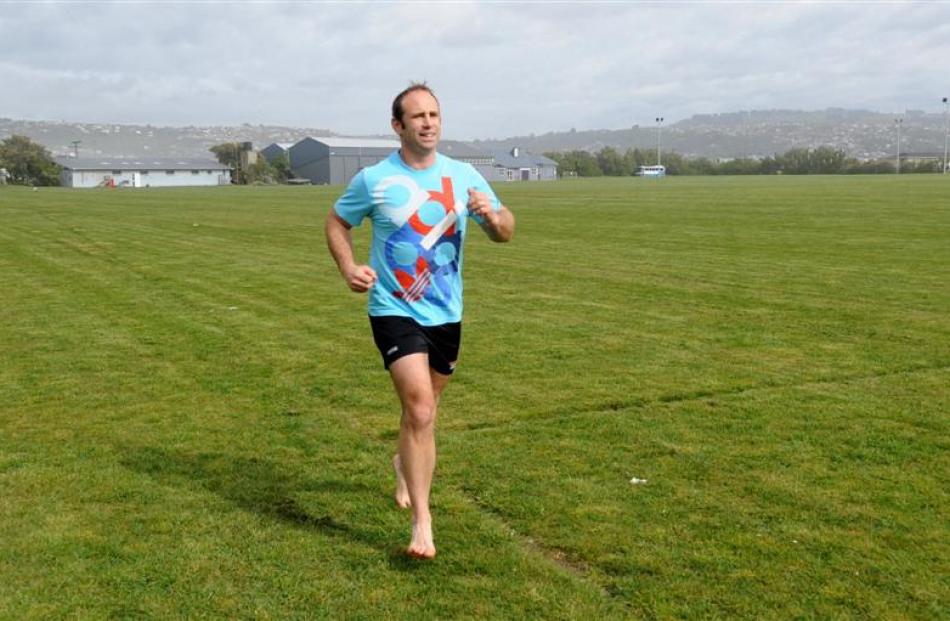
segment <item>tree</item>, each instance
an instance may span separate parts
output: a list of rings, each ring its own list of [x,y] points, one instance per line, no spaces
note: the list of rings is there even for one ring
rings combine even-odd
[[[599,166],[595,157],[589,152],[582,150],[574,150],[564,154],[567,170],[571,170],[581,177],[591,177],[602,176],[602,171]]]
[[[781,168],[784,174],[807,174],[809,171],[809,150],[802,148],[796,148],[787,151],[777,158],[781,161]]]
[[[559,176],[574,175],[581,177],[600,176],[603,174],[598,164],[596,159],[591,153],[581,150],[575,150],[566,152],[548,152],[544,155],[558,163],[558,172]]]
[[[670,152],[663,152],[661,155],[662,164],[665,168],[666,175],[675,175],[688,174],[686,159],[681,154]]]
[[[810,171],[820,174],[838,174],[843,172],[847,158],[847,156],[844,152],[828,146],[822,146],[812,151],[811,155],[813,162]]]
[[[241,171],[241,176],[240,183],[257,185],[278,183],[282,181],[276,168],[272,165],[263,157],[258,157],[255,162]]]
[[[48,150],[25,136],[19,135],[14,135],[0,142],[0,167],[5,168],[9,176],[9,182],[15,184],[41,186],[55,186],[60,184],[60,166],[54,162]]]
[[[892,174],[896,171],[893,161],[871,160],[862,162],[852,158],[843,172],[850,174]]]
[[[287,153],[282,153],[271,162],[271,166],[274,172],[276,181],[282,183],[291,178],[293,174],[291,168],[289,158]]]
[[[208,149],[216,156],[218,162],[231,168],[231,175],[232,183],[246,183],[246,174],[244,179],[239,178],[241,143],[237,142],[228,142],[212,146]]]
[[[844,152],[827,146],[823,146],[813,150],[800,148],[790,150],[775,158],[781,163],[781,171],[786,174],[838,174],[846,171],[847,157]]]
[[[230,166],[236,169],[240,161],[241,143],[237,142],[228,142],[213,146],[209,149],[216,157],[219,163]]]
[[[613,176],[620,176],[631,173],[626,172],[623,157],[613,148],[608,146],[601,149],[596,155],[596,160],[599,167],[604,175]]]

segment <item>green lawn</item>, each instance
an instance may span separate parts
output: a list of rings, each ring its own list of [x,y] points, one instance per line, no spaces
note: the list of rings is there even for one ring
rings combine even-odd
[[[398,425],[397,403],[370,338],[363,297],[348,293],[325,249],[321,220],[341,188],[246,188],[90,190],[0,188],[0,618],[575,618],[947,618],[950,609],[950,178],[922,176],[609,179],[502,185],[497,190],[519,219],[514,242],[497,246],[473,234],[466,253],[466,325],[461,365],[441,404],[434,506],[439,557],[432,563],[407,561],[408,517],[392,505],[390,459]],[[365,255],[369,226],[357,231],[358,252]]]

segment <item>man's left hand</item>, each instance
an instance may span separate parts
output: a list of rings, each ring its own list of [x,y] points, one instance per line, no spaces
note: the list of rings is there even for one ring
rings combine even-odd
[[[489,226],[493,227],[497,224],[498,214],[494,209],[488,195],[469,187],[468,192],[469,198],[467,208],[470,213],[479,216]]]

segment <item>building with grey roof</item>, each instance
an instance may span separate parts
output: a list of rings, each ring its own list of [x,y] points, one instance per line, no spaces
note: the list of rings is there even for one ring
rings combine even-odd
[[[549,158],[531,153],[516,147],[510,150],[496,150],[492,151],[493,159],[493,168],[491,176],[486,176],[487,181],[524,181],[557,180],[557,163]]]
[[[60,181],[63,186],[88,188],[103,186],[147,187],[197,186],[229,185],[231,181],[230,167],[213,160],[205,159],[117,158],[82,158],[60,157],[55,160],[61,167]]]

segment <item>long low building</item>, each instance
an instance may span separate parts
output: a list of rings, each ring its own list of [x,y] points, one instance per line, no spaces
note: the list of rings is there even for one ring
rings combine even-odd
[[[68,187],[90,188],[106,186],[121,187],[154,187],[207,186],[228,185],[231,181],[230,167],[215,161],[206,159],[106,158],[75,158],[64,157],[55,159],[61,167],[61,185]]]

